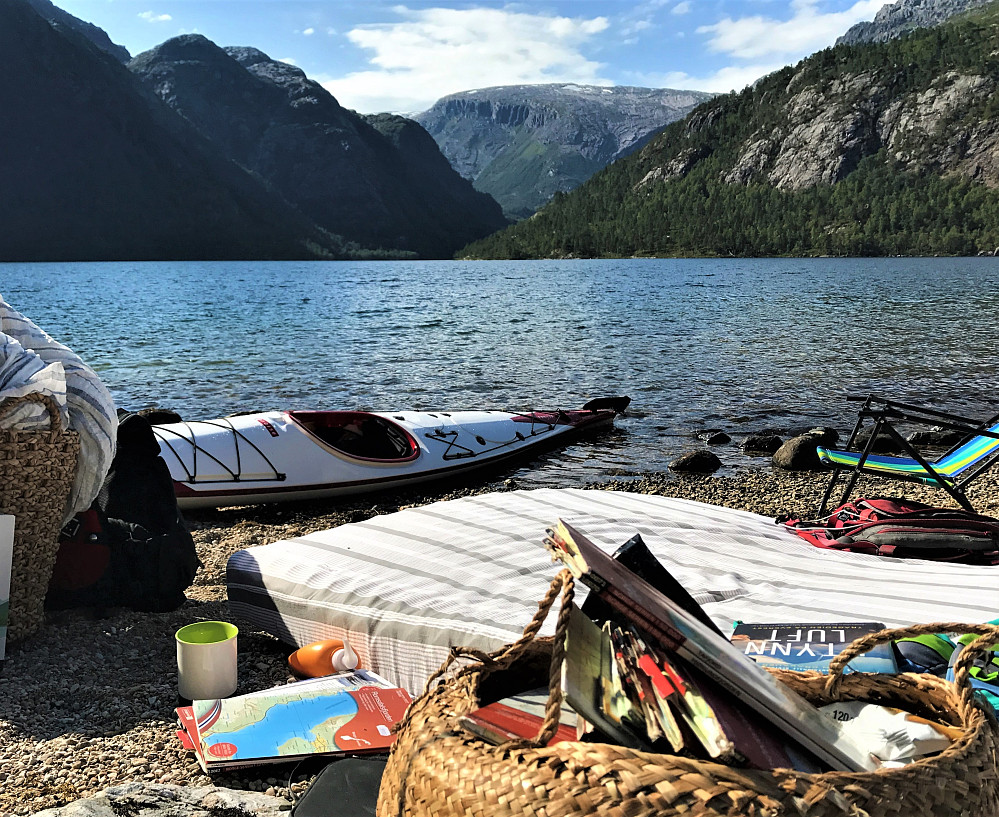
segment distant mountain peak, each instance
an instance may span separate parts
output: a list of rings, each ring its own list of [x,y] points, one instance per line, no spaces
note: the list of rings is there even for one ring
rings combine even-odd
[[[320,87],[318,83],[308,79],[306,74],[301,68],[289,63],[274,59],[259,49],[251,47],[241,46],[237,47],[225,47],[225,52],[244,67],[259,75],[268,77],[273,81],[278,81],[282,79],[292,79],[296,81],[306,81],[313,85]]]
[[[703,92],[623,86],[603,86],[566,83],[499,86],[464,91],[440,98],[431,109],[413,117],[430,132],[454,168],[464,177],[473,180],[477,189],[492,194],[511,217],[526,217],[546,203],[556,193],[573,189],[601,168],[641,146],[654,133],[714,95]]]
[[[233,62],[223,49],[202,34],[184,34],[170,38],[130,59],[130,65],[148,65],[160,62],[168,63],[179,62],[219,62],[226,63]]]

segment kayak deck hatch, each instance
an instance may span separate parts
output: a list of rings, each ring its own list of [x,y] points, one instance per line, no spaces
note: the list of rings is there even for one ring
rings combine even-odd
[[[380,416],[365,412],[337,411],[304,411],[287,411],[287,416],[328,447],[351,458],[387,462],[410,462],[420,456],[419,444],[407,430]]]

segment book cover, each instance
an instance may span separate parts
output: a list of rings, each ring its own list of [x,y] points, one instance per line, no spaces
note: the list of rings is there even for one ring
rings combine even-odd
[[[540,732],[544,722],[544,706],[539,714],[535,713],[533,702],[528,710],[521,709],[515,699],[502,699],[504,700],[485,705],[460,718],[462,724],[467,730],[488,742],[495,745],[509,741],[522,739],[533,740]],[[576,717],[568,718],[564,707],[555,735],[545,744],[550,746],[560,742],[577,740]],[[543,691],[547,699],[547,690]],[[571,719],[571,723],[564,722]]]
[[[868,622],[850,623],[738,623],[730,636],[732,643],[746,655],[762,666],[802,671],[813,670],[828,673],[830,661],[848,645],[861,636],[884,629],[884,623]],[[890,644],[882,644],[848,663],[847,672],[896,673],[897,667]]]
[[[221,700],[193,701],[191,708],[197,734],[197,757],[207,771],[263,762],[282,762],[318,754],[360,754],[387,750],[395,737],[393,727],[403,715],[411,700],[408,693],[368,670],[358,670],[315,679],[293,683],[263,691]]]
[[[0,661],[4,660],[9,613],[10,585],[11,572],[12,568],[13,540],[15,517],[8,514],[0,514]]]
[[[540,687],[506,697],[498,701],[484,704],[462,718],[463,725],[470,731],[488,742],[496,744],[517,739],[534,739],[538,734],[544,721],[549,695],[548,687]],[[563,699],[556,734],[547,745],[567,740],[576,741],[578,716],[568,703]]]
[[[545,546],[570,569],[574,576],[596,592],[651,640],[656,648],[675,654],[716,682],[725,692],[762,716],[775,734],[786,735],[832,769],[840,771],[872,771],[876,767],[870,756],[844,733],[842,727],[742,654],[728,639],[709,628],[603,551],[572,526],[559,519],[556,529],[548,531]]]

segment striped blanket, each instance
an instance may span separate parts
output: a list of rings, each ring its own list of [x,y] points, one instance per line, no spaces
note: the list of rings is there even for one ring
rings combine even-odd
[[[637,533],[726,633],[735,622],[792,622],[877,621],[893,627],[935,621],[984,622],[999,616],[999,568],[884,558],[815,548],[767,517],[692,501],[622,492],[575,489],[541,489],[487,494],[413,508],[297,538],[250,548],[231,555],[226,569],[229,600],[233,615],[295,646],[321,639],[349,637],[365,666],[416,693],[455,645],[490,650],[515,640],[531,618],[557,569],[541,543],[545,530],[561,516],[609,552]],[[553,632],[553,619],[542,632]]]
[[[59,406],[64,426],[79,432],[81,449],[76,476],[65,514],[65,521],[92,504],[108,472],[114,453],[117,425],[117,413],[112,397],[95,372],[72,350],[52,338],[27,318],[15,310],[0,297],[0,400],[35,392],[51,396]],[[38,404],[25,404],[3,418],[1,427],[36,430],[50,427],[47,409]]]

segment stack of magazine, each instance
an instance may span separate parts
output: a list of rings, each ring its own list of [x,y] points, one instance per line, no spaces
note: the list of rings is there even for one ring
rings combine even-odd
[[[599,625],[577,608],[571,609],[562,679],[566,698],[585,723],[612,742],[638,749],[670,752],[762,769],[793,768],[802,771],[871,771],[879,764],[843,732],[842,726],[748,658],[712,625],[686,592],[663,594],[561,519],[547,534],[545,545],[591,592],[584,608],[595,598],[609,616]]]

